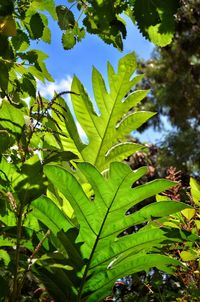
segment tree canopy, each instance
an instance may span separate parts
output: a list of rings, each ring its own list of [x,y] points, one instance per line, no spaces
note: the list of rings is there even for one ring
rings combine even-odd
[[[146,62],[141,62],[141,69],[146,75],[143,85],[144,89],[151,88],[151,93],[148,98],[149,102],[144,106],[150,110],[154,110],[158,112],[157,118],[152,119],[149,125],[163,129],[162,122],[160,118],[162,115],[166,116],[173,129],[163,141],[161,145],[160,160],[162,165],[167,166],[172,165],[186,172],[192,172],[196,175],[200,175],[200,128],[200,109],[199,105],[200,101],[199,97],[200,93],[200,70],[199,66],[200,62],[199,32],[200,24],[200,1],[186,0],[188,1],[180,1],[181,5],[177,13],[176,18],[175,36],[171,44],[163,48],[157,48],[154,53],[151,59]]]

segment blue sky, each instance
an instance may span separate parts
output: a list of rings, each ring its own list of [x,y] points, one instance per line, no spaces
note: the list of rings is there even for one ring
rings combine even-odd
[[[57,24],[49,17],[49,25],[52,31],[52,41],[50,45],[45,43],[39,42],[38,46],[49,55],[49,59],[46,62],[49,70],[55,79],[60,79],[67,75],[73,76],[74,73],[81,79],[86,82],[86,86],[90,82],[92,65],[95,65],[105,76],[106,72],[106,62],[110,61],[115,67],[120,57],[132,51],[136,52],[138,56],[145,59],[149,58],[154,46],[154,45],[141,36],[139,31],[128,18],[126,18],[127,24],[127,37],[124,43],[124,51],[121,52],[112,46],[105,43],[98,37],[90,34],[86,34],[86,37],[71,50],[64,50],[61,43],[61,37],[62,33]]]
[[[52,41],[50,45],[42,42],[39,42],[36,47],[40,49],[49,55],[49,57],[46,61],[47,67],[49,71],[55,80],[55,83],[50,83],[45,85],[38,85],[42,95],[47,97],[52,95],[55,89],[57,92],[70,89],[71,80],[74,74],[81,80],[91,97],[93,97],[91,80],[92,68],[93,64],[103,75],[105,79],[107,76],[107,60],[116,68],[119,59],[124,55],[132,51],[136,53],[138,57],[146,59],[150,57],[154,47],[154,45],[144,38],[134,24],[126,17],[127,27],[127,37],[124,41],[124,49],[122,53],[112,46],[106,44],[98,37],[94,35],[86,34],[86,37],[71,50],[64,50],[62,46],[61,39],[62,33],[56,22],[49,17],[49,26],[52,32]],[[153,142],[161,138],[161,134],[150,129],[141,135],[142,134],[137,135],[142,141]],[[66,5],[66,1],[56,1],[56,4],[61,4]]]

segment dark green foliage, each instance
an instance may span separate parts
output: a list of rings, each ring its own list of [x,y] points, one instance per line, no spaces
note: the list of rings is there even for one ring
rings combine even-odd
[[[11,15],[13,13],[14,9],[14,4],[12,0],[0,0],[0,16],[3,17],[9,15]]]
[[[139,28],[143,35],[149,39],[154,43],[160,46],[164,46],[168,44],[172,41],[174,29],[174,14],[176,13],[178,6],[178,1],[170,0],[166,1],[160,0],[150,1],[152,0],[136,0],[134,4],[134,12],[135,18]],[[145,6],[145,11],[144,9]]]
[[[9,77],[9,73],[8,66],[2,62],[0,60],[0,69],[1,73],[0,80],[0,85],[4,91],[5,90],[6,90],[8,85]]]
[[[176,34],[171,45],[164,48],[156,49],[151,59],[147,62],[141,62],[141,72],[146,74],[148,79],[143,82],[142,88],[151,88],[151,94],[148,98],[149,100],[143,108],[150,110],[154,110],[161,113],[149,123],[163,130],[162,121],[158,119],[163,115],[167,117],[172,128],[165,139],[161,143],[160,163],[166,167],[172,165],[186,172],[190,172],[200,175],[200,150],[199,146],[200,138],[199,123],[200,109],[199,105],[200,85],[199,81],[200,73],[200,41],[199,37],[200,17],[200,1],[186,0],[188,1],[180,1],[181,5],[178,11],[176,18],[177,22],[176,27]]]
[[[30,26],[31,32],[33,36],[33,39],[38,39],[42,37],[44,28],[44,23],[43,25],[42,19],[39,13],[37,13],[33,15],[32,16],[30,20]]]
[[[66,30],[70,28],[73,28],[75,24],[75,19],[73,13],[66,7],[62,5],[56,7],[56,11],[58,19],[58,24],[61,30]]]

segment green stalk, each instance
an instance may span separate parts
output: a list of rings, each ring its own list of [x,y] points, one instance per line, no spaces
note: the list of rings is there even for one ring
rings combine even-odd
[[[10,302],[16,302],[18,301],[18,297],[20,293],[18,291],[18,277],[19,269],[20,251],[21,240],[22,228],[22,222],[23,206],[24,205],[20,204],[18,213],[17,214],[17,238],[16,247],[15,264],[14,279],[13,283],[13,287],[11,295]]]

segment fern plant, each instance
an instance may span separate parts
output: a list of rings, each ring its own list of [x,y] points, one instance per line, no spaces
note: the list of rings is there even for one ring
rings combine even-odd
[[[161,229],[160,224],[151,228],[142,227],[137,233],[124,236],[120,236],[127,228],[153,220],[155,222],[159,218],[181,210],[188,206],[180,202],[168,201],[155,202],[144,207],[130,215],[126,215],[129,208],[138,204],[147,198],[171,187],[174,183],[167,180],[156,180],[140,186],[132,188],[132,184],[146,173],[146,168],[142,167],[133,172],[126,164],[116,162],[111,164],[109,174],[105,178],[91,163],[82,163],[77,166],[85,176],[93,189],[94,195],[92,200],[86,195],[76,177],[62,167],[51,165],[45,165],[45,173],[49,180],[69,201],[75,212],[79,225],[77,231],[73,222],[66,218],[54,202],[44,196],[37,199],[32,203],[32,214],[52,232],[50,240],[58,250],[54,262],[48,260],[48,253],[37,261],[35,266],[36,274],[44,283],[56,301],[85,301],[89,302],[100,301],[109,293],[115,280],[129,274],[144,270],[148,271],[153,266],[171,274],[172,270],[170,266],[179,264],[177,260],[159,254],[158,250],[164,241],[171,240],[181,240],[181,236],[168,229]]]

